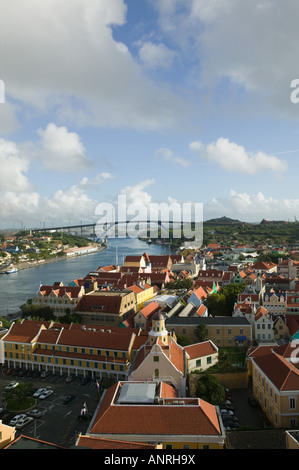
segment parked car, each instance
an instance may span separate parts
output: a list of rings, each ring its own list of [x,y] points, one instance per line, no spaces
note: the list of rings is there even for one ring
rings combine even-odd
[[[72,394],[67,396],[66,396],[63,401],[64,404],[68,404],[76,398],[76,396]]]
[[[15,416],[11,419],[9,424],[12,426],[15,426],[19,420],[21,420],[25,418],[26,418],[27,415],[25,414],[19,414]]]
[[[20,429],[24,427],[29,424],[29,423],[33,421],[33,417],[29,416],[26,416],[26,417],[18,421],[15,426],[17,428],[15,429]]]
[[[68,383],[72,382],[74,379],[75,378],[71,376],[67,376],[65,382]]]
[[[29,410],[27,414],[30,416],[34,417],[32,418],[37,418],[41,416],[43,413],[42,411],[37,409],[36,407],[35,409]]]
[[[40,375],[41,378],[44,378],[50,375],[50,372],[48,371],[42,371]]]
[[[41,394],[45,392],[47,389],[45,388],[39,388],[33,395],[34,398],[39,398]]]
[[[14,381],[12,382],[10,382],[5,388],[6,390],[10,390],[16,388],[19,384],[18,382]]]
[[[39,399],[44,399],[51,395],[52,393],[53,395],[53,390],[49,389],[46,389],[40,396],[39,394]]]

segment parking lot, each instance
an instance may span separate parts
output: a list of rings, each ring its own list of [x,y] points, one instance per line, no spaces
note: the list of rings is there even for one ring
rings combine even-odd
[[[89,419],[79,419],[80,413],[84,405],[88,414],[93,414],[100,398],[97,389],[95,381],[92,380],[82,386],[81,382],[81,378],[77,377],[71,383],[66,383],[66,376],[56,376],[50,375],[44,378],[40,377],[23,377],[8,375],[4,372],[0,371],[0,407],[3,402],[3,394],[6,386],[12,381],[32,383],[35,392],[38,388],[46,388],[54,391],[51,395],[43,399],[37,398],[35,407],[41,412],[40,416],[34,418],[31,422],[21,429],[16,431],[16,438],[21,434],[69,448],[75,444],[77,434],[81,432],[85,433],[89,424]],[[21,413],[10,413],[6,409],[0,414],[0,418],[4,424],[8,424],[13,416]],[[65,397],[74,394],[74,398],[67,404],[64,403]]]

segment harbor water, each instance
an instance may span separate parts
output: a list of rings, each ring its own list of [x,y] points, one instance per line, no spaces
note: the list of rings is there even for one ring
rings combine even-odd
[[[102,251],[61,260],[21,270],[16,273],[8,274],[1,274],[0,279],[0,316],[5,316],[18,312],[22,304],[26,303],[28,299],[33,298],[41,285],[53,285],[54,282],[61,282],[67,286],[72,280],[84,277],[90,272],[94,271],[100,266],[115,265],[113,264],[123,265],[124,260],[127,255],[141,255],[145,252],[154,255],[171,254],[169,246],[165,245],[149,244],[136,238],[132,238],[120,239],[114,238],[108,240],[108,247]]]

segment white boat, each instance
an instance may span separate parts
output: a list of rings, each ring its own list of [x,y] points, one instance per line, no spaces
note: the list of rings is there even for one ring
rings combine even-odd
[[[5,271],[6,274],[9,274],[18,272],[18,269],[14,267],[12,268],[11,268]]]

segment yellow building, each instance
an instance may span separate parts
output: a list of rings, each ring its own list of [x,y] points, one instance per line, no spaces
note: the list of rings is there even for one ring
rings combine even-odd
[[[2,449],[11,442],[15,439],[15,427],[12,427],[8,425],[3,424],[1,420],[0,421],[0,449]]]
[[[37,305],[43,307],[50,307],[53,313],[58,316],[63,316],[68,312],[72,313],[77,304],[82,297],[84,295],[85,291],[83,286],[65,286],[61,283],[56,283],[52,286],[41,285],[37,294],[33,301],[33,305]]]
[[[212,317],[201,317],[197,316],[187,317],[181,317],[177,315],[167,319],[167,330],[175,332],[177,337],[186,336],[194,343],[198,342],[196,335],[196,330],[198,325],[204,324],[207,329],[207,339],[213,342],[218,347],[231,347],[241,343],[246,346],[252,341],[252,326],[245,317],[230,317],[226,316]]]
[[[58,325],[24,320],[20,323],[14,323],[6,335],[0,340],[4,353],[4,362],[10,367],[18,367],[41,371],[48,371],[52,373],[85,376],[101,378],[106,375],[121,379],[126,378],[134,353],[134,343],[138,334],[138,330],[127,328],[109,328],[84,325]]]
[[[279,428],[285,428],[292,429],[299,425],[299,371],[296,365],[296,348],[290,344],[281,347],[264,349],[264,354],[261,348],[251,353],[252,369],[252,378],[253,396],[259,403],[263,411],[273,426]]]
[[[98,291],[83,295],[74,310],[75,313],[81,316],[82,322],[95,325],[103,325],[118,326],[131,315],[137,311],[135,296],[134,292],[128,289],[120,289],[103,290]]]
[[[137,310],[139,310],[143,308],[145,302],[153,298],[154,296],[154,287],[146,283],[138,283],[140,284],[133,285],[128,287],[128,289],[134,293],[135,297]]]
[[[138,268],[138,272],[142,272],[146,269],[147,265],[147,262],[145,257],[143,256],[145,255],[136,255],[138,256],[132,255],[128,255],[125,259],[123,265],[125,267],[131,267]]]

